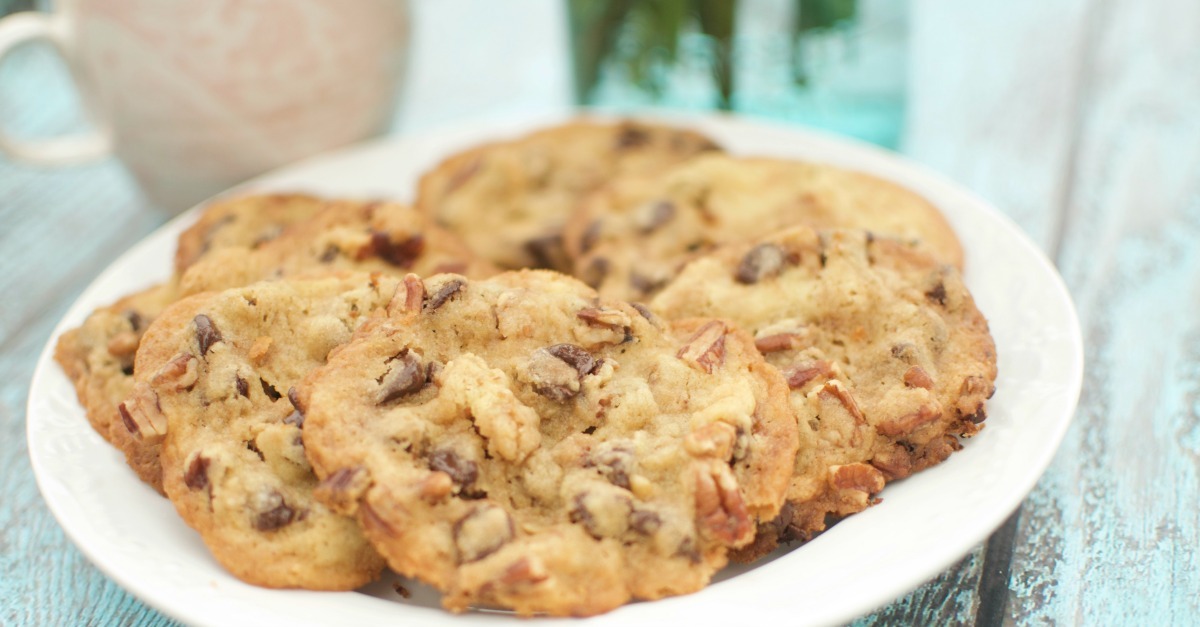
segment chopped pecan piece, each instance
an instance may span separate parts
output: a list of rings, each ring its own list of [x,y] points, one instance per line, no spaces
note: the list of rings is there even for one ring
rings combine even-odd
[[[714,461],[708,464],[699,463],[693,464],[693,475],[695,483],[695,504],[699,527],[727,546],[739,546],[753,538],[754,525],[739,491],[739,487],[729,467],[721,462]]]
[[[684,439],[684,448],[691,455],[695,457],[710,457],[721,460],[729,460],[733,452],[735,443],[737,439],[737,428],[725,422],[712,422],[688,434]]]
[[[387,313],[392,316],[402,313],[412,313],[420,311],[425,295],[425,286],[419,275],[408,273],[397,287],[396,291],[387,307]]]
[[[118,412],[126,429],[138,440],[149,443],[159,442],[165,435],[168,427],[167,420],[160,407],[157,394],[146,383],[140,383],[135,386],[132,397],[118,405]]]
[[[465,285],[465,281],[458,279],[451,279],[443,284],[429,297],[424,306],[426,311],[435,311],[445,304],[448,300],[460,292]]]
[[[854,490],[864,492],[868,494],[874,494],[882,490],[885,484],[885,477],[877,468],[865,463],[853,463],[844,465],[834,465],[830,467],[830,484],[837,490]]]
[[[760,353],[767,354],[800,348],[804,346],[805,337],[799,334],[793,333],[778,333],[755,338],[755,346]]]
[[[723,322],[714,319],[704,325],[692,335],[676,354],[678,358],[696,366],[705,372],[711,374],[715,368],[723,365],[725,357],[725,340],[728,330]]]
[[[520,584],[535,584],[546,580],[549,576],[540,560],[535,558],[527,558],[523,557],[506,568],[499,580],[503,586],[514,586]]]
[[[943,411],[936,400],[922,404],[916,411],[897,417],[887,419],[876,425],[876,430],[882,435],[893,437],[910,434],[917,429],[941,417]]]
[[[472,509],[469,513],[453,525],[453,535],[459,558],[459,564],[477,561],[494,553],[515,536],[513,521],[506,511],[499,507],[488,505],[482,505]]]
[[[804,362],[785,368],[782,372],[788,384],[790,389],[800,389],[810,382],[822,377],[828,378],[834,375],[833,364],[825,360],[817,360]]]
[[[919,366],[915,365],[909,368],[905,373],[903,379],[906,386],[911,388],[913,387],[931,390],[934,386],[934,381],[926,371]]]
[[[833,380],[824,384],[818,395],[836,398],[845,408],[858,424],[864,424],[865,420],[863,415],[852,395],[838,380]]]
[[[196,357],[187,353],[181,353],[165,364],[156,372],[151,381],[151,385],[157,388],[170,386],[173,390],[191,390],[199,378],[199,368]]]
[[[625,312],[618,310],[592,307],[582,309],[576,314],[578,318],[590,326],[597,327],[604,327],[612,329],[621,329],[628,328],[631,324],[631,320]]]

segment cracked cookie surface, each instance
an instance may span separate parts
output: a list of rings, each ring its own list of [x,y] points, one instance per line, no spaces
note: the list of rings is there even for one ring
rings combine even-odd
[[[918,242],[944,261],[961,267],[962,251],[956,236],[939,211],[922,197],[895,184],[873,176],[821,164],[762,158],[744,158],[708,153],[652,176],[629,176],[617,179],[584,200],[563,232],[568,255],[575,260],[574,273],[606,296],[631,300],[649,300],[689,260],[721,244],[757,239],[797,224],[824,227],[861,228]]]
[[[521,271],[475,282],[459,276],[406,277],[384,315],[371,320],[301,385],[298,396],[305,413],[304,444],[321,481],[317,497],[336,510],[355,516],[395,571],[423,579],[444,592],[443,605],[459,612],[471,606],[500,606],[525,614],[591,615],[634,599],[652,599],[699,590],[734,550],[752,541],[756,523],[775,518],[790,476],[797,438],[782,378],[761,359],[749,337],[721,320],[699,319],[670,323],[622,302],[601,300],[581,282],[546,271]]]
[[[219,293],[208,292],[180,300],[166,309],[145,333],[135,362],[136,383],[129,399],[119,406],[124,419],[143,442],[161,443],[161,474],[165,491],[182,518],[198,532],[219,563],[237,577],[255,585],[330,590],[351,590],[377,577],[384,560],[372,549],[353,519],[332,512],[312,497],[317,480],[306,457],[301,436],[303,417],[296,409],[292,389],[304,375],[324,363],[330,349],[347,339],[372,309],[387,303],[395,284],[363,273],[317,279],[264,282]]]
[[[791,389],[790,400],[800,431],[800,448],[782,517],[761,529],[755,545],[743,551],[742,557],[752,558],[772,550],[778,541],[805,540],[824,529],[826,514],[838,518],[865,509],[884,484],[943,461],[961,446],[957,438],[976,434],[986,417],[985,401],[994,391],[996,351],[986,323],[954,266],[940,263],[907,243],[850,230],[817,230],[799,226],[753,243],[726,247],[690,263],[650,306],[664,316],[723,316],[751,334],[768,362],[780,370]]]
[[[607,123],[576,121],[517,138],[476,147],[449,157],[420,179],[417,205],[420,210],[463,237],[482,258],[505,268],[541,267],[569,271],[572,264],[565,258],[561,240],[561,228],[582,197],[613,177],[626,174],[655,172],[699,153],[718,149],[712,141],[692,131],[638,122]]]

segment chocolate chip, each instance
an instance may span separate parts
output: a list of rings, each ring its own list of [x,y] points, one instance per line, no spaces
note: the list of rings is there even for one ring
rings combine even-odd
[[[654,534],[662,525],[662,520],[656,513],[645,510],[635,510],[630,517],[630,528],[639,534],[649,536]]]
[[[249,387],[248,383],[245,379],[240,376],[236,376],[236,380],[235,383],[238,394],[244,397],[249,398]]]
[[[700,563],[701,557],[699,552],[696,547],[694,539],[690,537],[685,537],[680,543],[674,556],[683,557],[695,564]]]
[[[362,260],[374,256],[378,257],[388,263],[401,268],[409,268],[425,249],[425,241],[423,236],[418,234],[400,242],[393,242],[386,232],[371,231],[369,243],[357,252],[357,259]]]
[[[209,317],[203,314],[199,314],[194,317],[195,332],[200,352],[202,357],[206,355],[212,345],[222,341],[223,338],[216,326]]]
[[[566,257],[563,247],[563,241],[561,235],[555,234],[532,239],[525,242],[524,248],[533,260],[533,267],[537,268],[552,269],[566,267]]]
[[[428,296],[423,306],[424,311],[434,311],[438,309],[450,299],[461,291],[465,284],[465,281],[458,279],[452,279],[443,284],[430,296]]]
[[[376,397],[376,404],[382,405],[419,391],[424,388],[427,382],[425,371],[418,357],[405,349],[388,361],[394,365],[379,379],[380,387]]]
[[[146,320],[138,311],[131,309],[123,311],[123,315],[129,323],[131,328],[135,332],[139,332],[146,326]]]
[[[265,461],[265,457],[263,452],[259,448],[255,440],[249,440],[245,442],[246,448],[251,451],[255,453],[261,461]]]
[[[597,257],[591,261],[588,265],[582,272],[579,277],[586,284],[593,288],[598,288],[605,280],[609,271],[610,263],[607,258]]]
[[[435,450],[430,456],[429,463],[429,469],[446,473],[459,486],[464,490],[473,484],[478,477],[478,468],[474,461],[465,459],[452,450],[448,449]]]
[[[601,364],[587,351],[577,345],[562,343],[545,348],[547,352],[575,368],[581,377],[595,373]]]
[[[925,293],[926,298],[932,302],[934,302],[945,307],[947,294],[944,283],[939,281],[932,289]]]
[[[787,260],[787,255],[781,247],[770,243],[763,243],[754,247],[744,256],[739,265],[735,275],[737,281],[744,284],[754,284],[764,279],[776,276],[782,271]]]
[[[597,469],[609,482],[616,486],[627,490],[631,488],[629,476],[633,458],[633,450],[623,446],[614,446],[607,449],[594,451],[584,462],[584,467]]]
[[[595,358],[583,348],[570,344],[558,344],[534,351],[530,358],[528,371],[534,390],[539,394],[557,402],[563,402],[577,395],[581,388],[581,377],[594,373],[599,365]]]
[[[570,522],[582,525],[587,532],[598,540],[602,537],[598,532],[595,518],[587,508],[585,504],[585,499],[586,493],[576,494],[573,505],[568,514]]]
[[[582,235],[580,242],[580,253],[587,253],[598,243],[601,233],[603,223],[601,219],[597,219],[590,223]]]
[[[268,242],[278,237],[283,233],[284,229],[281,225],[276,224],[269,227],[262,231],[256,239],[252,243],[250,247],[251,249],[255,249]]]
[[[649,295],[659,290],[667,283],[667,279],[663,278],[655,279],[648,277],[636,271],[631,271],[629,278],[630,286],[643,295]]]
[[[184,475],[184,482],[187,487],[192,490],[201,490],[206,488],[209,482],[208,473],[208,469],[210,465],[210,459],[202,455],[196,455],[188,465]]]
[[[645,214],[642,219],[640,231],[644,234],[649,234],[655,231],[673,219],[676,213],[676,206],[670,201],[665,200],[656,202],[645,210]]]
[[[339,247],[334,244],[329,244],[319,257],[319,262],[324,263],[330,263],[341,253]]]
[[[293,522],[296,518],[296,513],[285,501],[282,495],[275,491],[258,495],[257,512],[253,522],[254,528],[260,531],[272,531],[283,527]]]
[[[272,402],[279,400],[282,396],[273,385],[272,385],[265,380],[260,378],[260,382],[264,393]]]
[[[650,135],[645,129],[632,125],[626,124],[621,127],[616,138],[616,148],[620,150],[639,147],[648,144],[650,140]]]

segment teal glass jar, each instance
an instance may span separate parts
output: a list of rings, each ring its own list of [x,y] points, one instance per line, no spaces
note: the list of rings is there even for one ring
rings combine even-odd
[[[908,5],[904,0],[567,0],[576,102],[615,111],[661,108],[693,110],[721,110],[809,125],[894,148],[899,142],[904,120],[908,26]]]

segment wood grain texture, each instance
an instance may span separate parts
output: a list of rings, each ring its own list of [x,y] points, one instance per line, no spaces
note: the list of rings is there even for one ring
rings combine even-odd
[[[1012,588],[1018,602],[1011,615],[1017,623],[1196,624],[1200,617],[1200,319],[1200,125],[1200,5],[1189,3],[1096,2],[1078,117],[1081,124],[1059,265],[1076,300],[1087,346],[1087,368],[1079,412],[1058,457],[1027,504],[1014,555]]]
[[[1069,169],[1075,135],[1081,51],[1085,46],[1085,17],[1089,0],[1019,0],[1015,2],[914,0],[910,46],[909,105],[902,151],[946,174],[992,202],[1016,222],[1047,252],[1058,238],[1061,201],[1070,182],[1062,174]]]
[[[29,383],[38,354],[58,319],[78,294],[114,257],[165,220],[141,202],[122,169],[113,160],[65,169],[40,169],[0,159],[0,278],[0,426],[0,458],[6,466],[0,477],[0,625],[115,625],[160,626],[174,623],[144,606],[97,570],[67,539],[47,509],[37,489],[29,463],[25,434],[25,409]],[[57,63],[45,48],[24,50],[9,60],[0,76],[0,93],[43,96],[47,90],[64,89],[54,71]],[[14,98],[0,100],[0,121],[34,137],[78,129],[70,98],[63,97],[34,107],[14,105]]]

